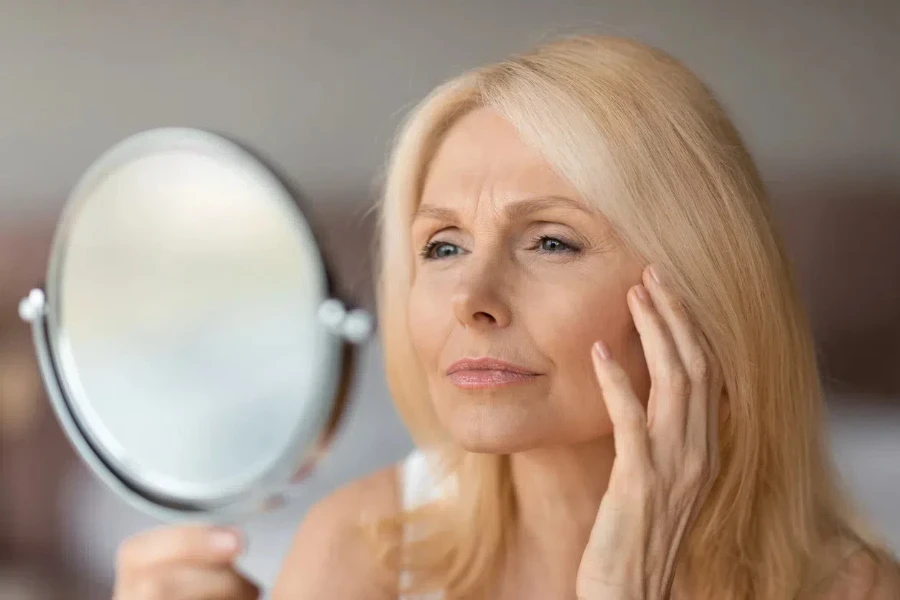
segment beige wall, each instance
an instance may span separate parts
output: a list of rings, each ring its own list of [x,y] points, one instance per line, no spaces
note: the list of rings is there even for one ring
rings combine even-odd
[[[132,131],[163,124],[190,124],[222,131],[253,145],[285,172],[314,204],[357,204],[370,198],[372,177],[382,162],[383,150],[404,107],[444,77],[561,31],[595,30],[632,35],[670,50],[709,80],[727,104],[772,181],[803,171],[807,177],[819,170],[871,174],[895,170],[900,156],[900,74],[896,62],[900,49],[900,4],[892,0],[783,2],[779,0],[603,0],[458,0],[451,2],[410,0],[258,1],[209,0],[140,2],[43,0],[39,2],[5,0],[0,3],[0,61],[3,118],[0,127],[0,210],[56,210],[75,178],[98,152]]]

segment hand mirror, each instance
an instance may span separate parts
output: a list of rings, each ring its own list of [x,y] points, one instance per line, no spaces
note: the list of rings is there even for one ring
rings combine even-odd
[[[131,136],[100,157],[82,177],[65,206],[56,229],[44,289],[34,289],[20,304],[20,316],[31,323],[41,373],[54,411],[79,455],[105,484],[135,507],[165,520],[233,521],[272,506],[320,457],[340,419],[345,400],[353,346],[369,337],[373,321],[363,310],[349,310],[330,294],[328,275],[313,234],[290,193],[273,174],[241,147],[215,134],[191,129],[157,129]]]

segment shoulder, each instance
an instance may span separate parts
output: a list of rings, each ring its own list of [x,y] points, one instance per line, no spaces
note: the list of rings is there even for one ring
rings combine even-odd
[[[376,600],[397,598],[397,576],[385,572],[377,563],[370,549],[360,523],[396,514],[401,506],[398,490],[398,467],[394,466],[347,484],[313,506],[298,529],[283,565],[272,595],[273,600],[301,600],[326,597],[335,599]]]
[[[900,597],[900,568],[895,559],[886,552],[873,550],[863,547],[858,547],[849,553],[839,566],[818,588],[815,600],[894,600]]]

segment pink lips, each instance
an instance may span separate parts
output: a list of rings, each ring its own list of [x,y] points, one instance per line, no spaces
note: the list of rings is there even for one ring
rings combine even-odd
[[[500,360],[489,358],[477,358],[475,359],[462,359],[453,363],[447,370],[447,375],[452,382],[459,387],[469,389],[480,389],[491,388],[520,383],[529,381],[539,374],[524,368]]]

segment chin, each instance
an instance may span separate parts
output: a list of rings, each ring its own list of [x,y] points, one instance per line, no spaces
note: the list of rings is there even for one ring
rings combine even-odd
[[[512,435],[485,435],[481,432],[476,433],[470,432],[459,432],[453,431],[452,436],[457,445],[468,452],[480,454],[510,454],[527,451],[542,446],[538,444],[527,443],[522,436]]]
[[[453,437],[461,449],[470,453],[477,454],[482,454],[505,455],[523,452],[534,448],[534,447],[515,443],[508,440],[478,438],[480,439],[459,438]]]
[[[449,409],[439,412],[444,425],[455,442],[466,451],[477,453],[506,454],[525,451],[553,443],[554,433],[558,428],[554,427],[554,419],[538,408],[522,402],[506,403],[495,397],[478,401],[455,401]]]
[[[584,414],[574,422],[561,417],[570,412],[553,410],[551,403],[518,401],[508,402],[494,394],[487,398],[453,398],[453,402],[439,403],[436,407],[439,418],[454,442],[466,451],[487,454],[511,454],[542,448],[588,442],[612,434],[612,425],[605,411],[594,414]]]
[[[487,454],[510,454],[548,447],[581,443],[612,434],[612,425],[603,404],[569,406],[539,386],[513,386],[479,390],[462,390],[452,386],[435,385],[429,390],[434,408],[441,423],[454,442],[466,451]]]

